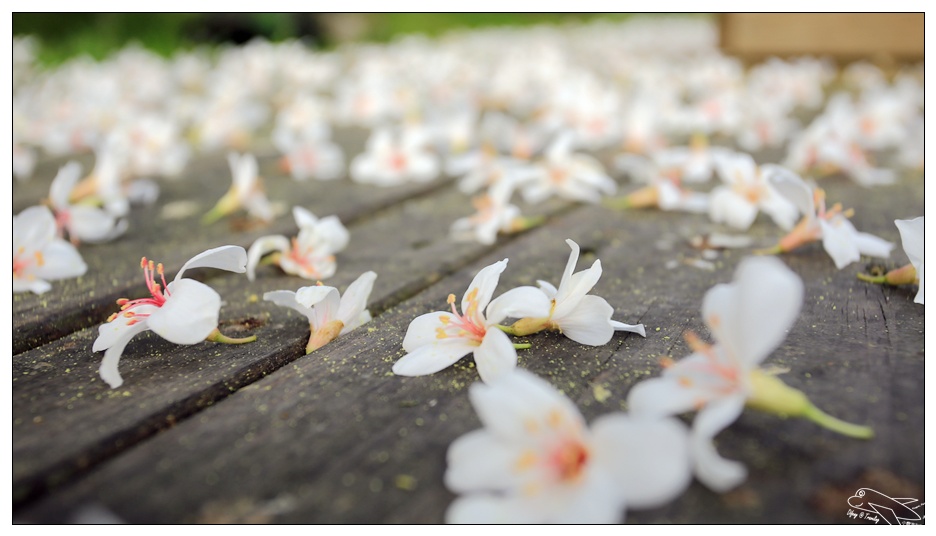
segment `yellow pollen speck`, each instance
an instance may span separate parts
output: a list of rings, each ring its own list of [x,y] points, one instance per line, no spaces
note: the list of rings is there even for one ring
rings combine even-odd
[[[445,332],[443,327],[439,327],[437,328],[436,329],[436,338],[439,339],[443,339],[448,338],[448,336]]]
[[[453,294],[449,294],[447,298],[447,303],[451,305],[452,304],[454,304],[456,300],[456,296]]]
[[[539,431],[539,426],[535,420],[531,418],[527,418],[524,422],[524,426],[526,430],[530,434],[535,434]]]
[[[537,457],[535,453],[531,450],[525,450],[522,454],[518,460],[515,465],[516,470],[523,471],[528,469],[532,467],[537,461]]]
[[[36,261],[38,266],[43,266],[44,264],[44,258],[42,252],[36,250],[35,255]]]
[[[448,325],[452,318],[446,315],[443,315],[439,317],[440,322],[444,325]]]
[[[690,387],[694,384],[693,383],[691,379],[687,377],[680,377],[678,381],[681,386],[686,387]]]
[[[600,385],[593,386],[593,394],[595,399],[600,403],[604,403],[612,394],[609,390],[604,387]]]
[[[557,428],[561,424],[562,420],[562,416],[561,412],[557,409],[552,409],[549,413],[547,419],[548,425],[552,428]]]

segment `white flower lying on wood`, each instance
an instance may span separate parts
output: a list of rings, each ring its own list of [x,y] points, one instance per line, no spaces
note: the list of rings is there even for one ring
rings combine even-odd
[[[850,210],[843,211],[841,204],[837,204],[827,210],[824,190],[818,188],[814,189],[808,185],[794,172],[779,166],[763,166],[769,182],[803,214],[803,218],[791,232],[781,240],[777,246],[767,252],[774,253],[786,253],[811,242],[822,240],[824,248],[839,269],[859,260],[862,254],[882,258],[888,257],[894,245],[876,236],[866,233],[858,232],[848,219],[854,212]]]
[[[377,274],[368,270],[346,288],[345,294],[341,296],[336,288],[320,284],[301,288],[296,292],[284,290],[266,292],[263,299],[277,305],[294,309],[307,317],[310,325],[310,338],[306,348],[307,354],[323,346],[340,336],[344,335],[371,320],[371,316],[366,308]]]
[[[56,220],[47,206],[34,206],[24,210],[13,218],[13,293],[31,291],[39,295],[51,289],[49,281],[79,277],[87,271],[87,266],[76,248],[68,242],[56,236]]]
[[[296,206],[293,210],[293,215],[299,230],[298,235],[291,240],[281,235],[265,236],[257,239],[248,251],[247,274],[249,280],[254,281],[256,267],[260,264],[276,264],[287,273],[312,280],[321,280],[333,276],[336,270],[335,254],[341,251],[348,245],[349,233],[337,216],[332,215],[320,219],[306,209]]]
[[[106,350],[100,369],[101,378],[115,389],[124,383],[118,369],[118,364],[125,347],[133,337],[140,333],[151,330],[161,337],[175,344],[190,345],[206,340],[214,342],[237,344],[255,341],[255,336],[239,339],[228,338],[217,330],[221,298],[215,290],[201,282],[182,277],[186,270],[194,268],[214,268],[239,273],[245,272],[246,252],[240,246],[221,246],[197,255],[184,264],[172,282],[167,284],[162,264],[155,264],[143,257],[141,264],[151,297],[132,300],[121,298],[117,302],[121,309],[99,327],[99,335],[93,345],[93,352]],[[161,279],[161,285],[156,279],[157,274]]]
[[[90,204],[71,204],[70,197],[81,176],[81,165],[73,161],[60,168],[50,187],[49,202],[55,212],[57,226],[60,232],[67,232],[69,239],[74,243],[85,242],[94,243],[107,242],[123,234],[127,228],[127,221],[112,214],[106,210]]]
[[[573,274],[579,256],[580,248],[573,240],[565,240],[572,250],[558,288],[545,281],[538,281],[539,289],[549,301],[548,314],[541,317],[531,317],[521,318],[509,328],[501,328],[507,333],[518,336],[524,336],[548,329],[557,330],[571,339],[584,345],[599,346],[608,343],[615,331],[627,331],[646,336],[643,324],[629,325],[610,319],[615,309],[603,298],[588,294],[600,278],[602,271],[600,260],[596,260],[591,268]],[[520,287],[535,290],[533,287]]]
[[[686,430],[683,424],[671,418],[641,419],[618,413],[602,416],[589,427],[573,403],[545,381],[526,371],[517,369],[488,384],[475,383],[469,390],[470,399],[484,427],[461,436],[449,446],[445,484],[450,490],[463,495],[452,503],[446,514],[446,522],[453,523],[613,523],[623,519],[624,508],[653,508],[670,501],[685,489],[691,478]]]
[[[754,257],[741,261],[732,283],[716,285],[706,293],[702,307],[704,321],[718,341],[713,346],[705,343],[690,332],[685,336],[694,353],[676,363],[668,362],[662,376],[639,383],[629,392],[628,407],[635,416],[659,417],[697,410],[690,441],[691,456],[697,477],[711,489],[721,492],[735,487],[746,478],[746,469],[743,464],[720,457],[713,444],[713,438],[740,415],[745,405],[787,417],[804,417],[832,430],[852,437],[868,438],[873,435],[872,429],[842,422],[824,413],[813,405],[802,392],[789,387],[758,366],[782,341],[798,316],[803,298],[803,282],[778,259],[771,257]]]
[[[262,180],[258,173],[258,165],[255,157],[249,153],[241,155],[233,152],[228,154],[228,161],[232,174],[232,186],[228,191],[202,219],[202,224],[209,224],[241,208],[247,211],[249,216],[263,222],[271,222],[274,216],[272,207],[267,198],[264,190]]]
[[[897,285],[906,284],[918,284],[918,291],[914,299],[915,303],[924,304],[924,216],[909,220],[895,220],[895,224],[900,232],[903,248],[910,261],[908,265],[892,270],[881,276],[869,276],[862,273],[857,274],[859,279],[872,283]]]
[[[490,381],[515,368],[517,361],[516,347],[529,347],[529,345],[513,345],[508,336],[495,326],[506,317],[543,316],[548,312],[548,301],[539,290],[531,287],[521,287],[505,293],[492,302],[492,297],[500,277],[509,262],[505,259],[480,270],[469,286],[461,303],[462,314],[455,308],[455,294],[450,294],[447,301],[451,306],[451,312],[434,312],[419,316],[410,323],[403,341],[403,347],[408,353],[393,365],[393,373],[404,376],[420,376],[434,373],[450,366],[469,353],[473,353],[479,374],[484,381]]]

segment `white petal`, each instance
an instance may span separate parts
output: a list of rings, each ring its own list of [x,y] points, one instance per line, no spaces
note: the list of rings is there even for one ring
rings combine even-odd
[[[580,248],[577,243],[570,239],[566,239],[566,243],[571,247],[571,252],[559,284],[559,288],[566,292],[568,287],[580,254]],[[558,289],[556,293],[558,296]]]
[[[126,220],[118,220],[110,214],[96,207],[78,205],[72,207],[69,211],[68,231],[74,239],[91,243],[107,241],[117,237],[125,232],[127,225]]]
[[[559,290],[555,298],[556,304],[553,314],[554,319],[561,319],[579,308],[580,303],[586,295],[592,289],[599,279],[602,273],[600,260],[595,260],[591,268],[579,272],[571,276],[565,285],[560,285]]]
[[[367,302],[372,291],[377,275],[374,271],[369,271],[364,273],[348,286],[343,296],[341,296],[340,305],[337,312],[337,319],[342,321],[345,326],[341,333],[345,333],[363,324],[363,314],[366,313]],[[369,313],[367,316],[369,321]]]
[[[788,230],[792,229],[796,222],[798,217],[799,211],[795,205],[777,192],[770,189],[769,185],[765,185],[769,192],[763,195],[759,204],[759,208],[773,219],[775,223],[783,229]]]
[[[719,223],[723,223],[741,230],[747,230],[756,218],[758,211],[757,207],[733,191],[724,187],[717,187],[711,193],[709,199],[709,215],[712,220]]]
[[[70,200],[71,193],[80,178],[81,170],[81,165],[77,162],[71,161],[60,168],[50,187],[49,199],[56,210],[61,210],[65,209],[71,205]]]
[[[172,294],[161,307],[150,315],[148,322],[150,329],[165,339],[176,344],[195,344],[204,340],[217,327],[221,303],[221,299],[217,292],[207,285],[191,279],[179,279],[169,284],[167,291]]]
[[[899,231],[903,248],[910,261],[917,270],[918,275],[922,278],[922,269],[920,269],[924,262],[924,218],[923,216],[910,220],[894,220]]]
[[[43,280],[34,278],[30,279],[13,277],[13,293],[28,292],[32,292],[36,294],[43,294],[51,289],[51,284]]]
[[[265,292],[262,298],[279,306],[290,308],[306,316],[311,323],[314,316],[313,310],[300,304],[296,300],[296,293],[292,291],[284,290]]]
[[[692,478],[688,441],[688,431],[682,423],[674,419],[636,418],[619,413],[599,417],[591,426],[594,449],[594,463],[610,473],[623,491],[628,508],[651,508],[663,505],[676,497],[686,489]]]
[[[290,247],[289,241],[285,236],[277,235],[259,237],[251,246],[247,253],[246,269],[248,280],[255,281],[255,270],[263,256],[271,252],[276,251],[283,253],[289,251]]]
[[[302,207],[294,206],[292,212],[295,221],[299,229],[310,227],[314,227],[319,220],[313,213]]]
[[[210,249],[195,256],[185,263],[176,276],[175,280],[179,280],[187,269],[198,268],[204,267],[225,270],[237,273],[244,273],[246,270],[247,254],[243,247],[230,245]]]
[[[566,524],[610,524],[622,521],[624,517],[625,493],[626,487],[634,485],[630,482],[616,480],[614,475],[608,473],[605,466],[589,468],[584,481],[569,496],[563,497],[558,505],[540,505],[543,515],[542,522]],[[530,503],[536,502],[536,497],[528,499]]]
[[[56,225],[54,216],[47,206],[41,205],[29,207],[13,218],[13,248],[14,254],[21,247],[31,251],[39,251],[56,236]]]
[[[447,467],[444,478],[446,487],[457,494],[476,491],[505,491],[517,486],[519,480],[518,465],[522,452],[518,447],[510,448],[509,444],[496,438],[482,428],[461,436],[450,445],[447,454]]]
[[[462,314],[467,314],[466,312],[469,306],[468,296],[477,288],[476,298],[478,318],[474,319],[480,324],[483,319],[480,316],[490,302],[499,280],[500,275],[505,269],[507,265],[508,259],[504,259],[482,269],[476,275],[469,286],[463,298],[461,306]]]
[[[715,492],[725,492],[739,485],[747,477],[747,470],[743,464],[722,458],[718,453],[713,443],[713,438],[722,430],[736,420],[744,409],[745,397],[743,393],[713,401],[698,413],[694,421],[690,441],[691,451],[696,477]]]
[[[99,368],[100,377],[113,389],[121,386],[123,381],[118,369],[119,360],[125,347],[134,336],[148,329],[147,321],[143,321],[128,327],[120,332],[120,336],[111,342],[106,351],[103,359]]]
[[[448,338],[433,343],[420,346],[410,351],[393,365],[392,370],[395,374],[403,376],[420,376],[435,373],[450,366],[466,355],[479,348],[462,338]]]
[[[770,183],[779,193],[796,206],[799,212],[805,216],[815,217],[815,206],[812,188],[794,172],[781,166],[766,163],[762,168],[764,179]]]
[[[855,242],[860,254],[880,258],[888,258],[895,244],[868,233],[856,232],[855,237]]]
[[[350,237],[348,230],[341,222],[337,216],[332,215],[321,219],[316,228],[319,233],[326,237],[328,245],[331,251],[335,253],[339,252],[345,249],[349,241]]]
[[[736,271],[734,282],[730,285],[718,285],[709,290],[704,299],[702,311],[705,322],[715,334],[718,341],[739,364],[751,368],[763,361],[783,340],[798,316],[803,297],[803,281],[775,257],[752,257],[743,260]]]
[[[603,298],[592,295],[586,295],[580,299],[576,308],[568,312],[561,318],[554,314],[553,320],[558,324],[561,331],[564,335],[581,344],[596,346],[607,344],[612,338],[614,331],[610,319],[614,309]]]
[[[411,352],[422,346],[429,344],[434,344],[440,340],[437,336],[437,329],[445,327],[441,319],[445,316],[452,320],[453,314],[450,312],[433,312],[421,315],[413,320],[409,325],[405,336],[402,345],[407,352]]]
[[[322,285],[314,285],[301,288],[296,292],[296,300],[300,305],[313,310],[313,316],[309,318],[314,329],[318,329],[322,327],[327,323],[338,319],[338,312],[340,304],[340,294],[336,288]]]
[[[837,269],[841,269],[848,265],[860,259],[860,252],[855,240],[857,232],[853,226],[846,218],[842,217],[830,222],[820,218],[819,223],[822,230],[822,237],[823,247],[833,260]]]
[[[525,286],[511,289],[492,301],[487,308],[486,317],[488,325],[498,324],[506,318],[544,318],[549,316],[552,301],[539,289],[535,287]]]
[[[642,336],[642,337],[646,337],[646,333],[644,325],[642,324],[633,325],[627,324],[613,320],[610,321],[611,325],[614,331],[622,331],[636,333]]]
[[[555,297],[558,291],[555,286],[548,282],[542,280],[538,280],[537,283],[541,291],[551,300]]]
[[[57,280],[78,277],[86,273],[87,267],[80,254],[72,244],[64,240],[55,238],[42,250],[43,264],[35,268],[32,272],[36,277],[46,280]]]
[[[550,414],[555,414],[561,417],[561,426],[570,430],[584,430],[585,422],[575,405],[548,382],[523,369],[516,368],[492,382],[473,384],[469,389],[469,397],[479,418],[487,430],[497,437],[511,443],[528,441],[532,439],[542,439],[542,435],[550,432],[552,426],[548,423]]]
[[[696,389],[686,386],[680,382],[678,376],[669,376],[649,379],[639,382],[629,391],[627,403],[629,412],[635,416],[656,418],[680,414],[695,409],[700,399],[700,392]]]
[[[509,337],[499,329],[493,328],[488,330],[480,345],[474,352],[474,358],[481,379],[486,382],[493,381],[516,368],[517,360],[517,353]]]
[[[484,494],[474,494],[456,499],[448,508],[445,515],[445,522],[451,524],[528,524],[543,523],[542,518],[538,516],[519,499],[512,497],[507,497]]]
[[[92,351],[97,352],[108,349],[122,339],[127,337],[126,333],[130,331],[137,333],[148,328],[146,317],[138,317],[141,321],[134,323],[133,326],[128,325],[131,319],[119,313],[114,319],[99,326],[99,334],[93,344]],[[149,305],[142,305],[131,309],[135,313],[147,315],[158,309],[157,307]],[[143,325],[142,329],[135,327]]]

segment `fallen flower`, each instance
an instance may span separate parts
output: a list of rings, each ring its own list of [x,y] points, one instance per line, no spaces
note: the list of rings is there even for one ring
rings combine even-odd
[[[690,440],[690,449],[695,473],[702,482],[715,491],[726,491],[740,484],[746,477],[746,469],[743,464],[721,458],[713,446],[713,438],[740,415],[745,405],[785,417],[803,417],[836,432],[855,438],[869,438],[874,434],[870,428],[846,423],[824,413],[813,405],[803,393],[787,385],[758,366],[782,341],[797,317],[803,300],[803,282],[776,257],[753,257],[741,261],[732,283],[716,285],[706,293],[702,308],[704,321],[718,341],[713,345],[705,344],[694,333],[687,333],[686,340],[695,353],[675,363],[669,362],[661,377],[643,381],[632,389],[628,398],[628,406],[634,415],[652,417],[674,415],[697,409]]]
[[[450,490],[463,495],[451,504],[446,514],[448,523],[613,523],[622,520],[625,508],[653,508],[672,500],[686,488],[691,477],[685,425],[672,418],[640,419],[619,412],[603,416],[588,427],[575,405],[547,382],[524,370],[513,370],[490,384],[476,383],[470,387],[469,397],[484,428],[467,433],[453,442],[448,450],[445,483]]]
[[[342,297],[336,288],[320,284],[301,288],[296,292],[284,290],[266,292],[263,299],[277,305],[294,309],[307,317],[310,325],[310,336],[306,349],[307,354],[323,346],[340,336],[344,335],[371,320],[371,314],[365,309],[377,275],[369,270],[348,286]]]
[[[162,264],[155,264],[144,257],[141,264],[151,297],[132,300],[122,298],[116,301],[121,309],[99,327],[99,335],[93,345],[93,352],[106,350],[100,369],[100,377],[113,388],[119,387],[124,382],[118,371],[118,363],[125,347],[134,336],[145,331],[151,330],[161,337],[175,344],[191,345],[205,340],[233,344],[247,343],[256,340],[256,336],[234,339],[222,335],[217,328],[221,301],[220,295],[210,287],[200,282],[182,277],[187,268],[214,268],[239,273],[245,272],[246,251],[238,246],[221,246],[197,255],[184,264],[172,282],[167,285]],[[159,274],[162,285],[155,280]]]
[[[714,188],[709,195],[709,215],[713,221],[726,224],[739,230],[747,230],[755,220],[760,209],[772,217],[775,223],[785,230],[793,227],[797,216],[797,209],[793,204],[778,193],[764,175],[763,171],[748,154],[737,153],[732,155],[724,155],[717,160],[718,174],[724,184]]]
[[[81,165],[73,161],[60,168],[50,187],[49,203],[55,212],[56,224],[60,232],[67,232],[70,239],[73,243],[83,242],[96,243],[109,241],[123,234],[127,228],[127,221],[114,215],[103,209],[89,204],[71,204],[70,199],[71,193],[81,177]]]
[[[245,154],[241,155],[232,152],[228,154],[228,161],[232,174],[233,185],[230,189],[202,219],[203,224],[210,224],[240,208],[247,210],[249,216],[265,222],[270,222],[273,218],[273,211],[264,191],[262,181],[258,174],[258,167],[256,159],[252,154]]]
[[[571,339],[582,344],[598,346],[608,343],[615,331],[628,331],[646,337],[643,324],[631,325],[611,320],[614,310],[604,298],[588,294],[600,278],[602,271],[600,261],[596,259],[591,268],[573,274],[581,248],[573,241],[567,238],[566,242],[572,249],[558,289],[546,281],[538,281],[539,289],[550,301],[549,314],[538,318],[530,317],[518,319],[510,328],[500,328],[511,335],[524,336],[548,329],[557,330]],[[535,290],[531,287],[520,287]]]
[[[857,274],[858,279],[872,283],[896,285],[907,284],[918,284],[918,291],[914,299],[915,303],[924,304],[924,216],[909,220],[894,220],[900,233],[903,247],[909,259],[911,264],[890,271],[882,276],[873,277],[862,273]]]
[[[287,273],[312,280],[322,280],[333,276],[336,270],[335,254],[343,250],[349,241],[349,232],[335,215],[319,219],[306,209],[297,206],[293,208],[293,215],[299,230],[298,235],[290,241],[285,236],[279,235],[265,236],[257,239],[248,250],[247,275],[250,281],[254,281],[256,267],[260,264],[276,264]]]
[[[781,194],[792,202],[804,216],[791,232],[781,239],[777,246],[761,253],[784,253],[789,252],[801,246],[821,239],[825,250],[832,258],[838,270],[859,259],[862,254],[884,258],[889,257],[893,244],[871,234],[858,232],[848,219],[853,214],[852,210],[843,211],[841,204],[837,204],[827,210],[824,190],[812,188],[793,172],[780,166],[764,165],[764,173],[768,180]]]
[[[56,236],[56,220],[47,206],[35,206],[23,210],[20,214],[13,217],[13,293],[31,291],[39,295],[51,289],[51,285],[48,281],[78,277],[87,272],[87,266],[79,253],[73,245]]]
[[[435,373],[453,364],[469,353],[473,353],[479,374],[484,381],[490,381],[516,367],[517,360],[516,347],[526,348],[530,345],[514,345],[504,332],[494,327],[507,316],[544,316],[548,310],[548,302],[540,291],[531,287],[521,287],[505,293],[492,302],[491,298],[508,261],[504,259],[480,270],[469,286],[462,300],[460,315],[455,306],[455,294],[450,294],[447,300],[452,312],[435,312],[422,315],[411,321],[403,341],[403,347],[408,353],[395,363],[392,369],[395,374],[405,376],[419,376]]]

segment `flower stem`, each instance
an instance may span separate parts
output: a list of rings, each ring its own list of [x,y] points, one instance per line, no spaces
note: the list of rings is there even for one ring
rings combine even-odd
[[[252,335],[248,337],[240,338],[232,338],[224,335],[216,328],[205,340],[207,341],[228,344],[243,344],[253,342],[257,339],[256,335]]]
[[[531,344],[529,343],[514,343],[513,345],[515,349],[527,349],[531,348]]]
[[[513,219],[510,223],[508,233],[516,233],[531,229],[543,224],[546,220],[545,216],[533,216],[529,217],[518,217]]]
[[[494,326],[509,335],[516,335],[516,332],[512,326],[496,325]]]
[[[753,251],[753,254],[758,255],[776,255],[784,253],[783,247],[778,244],[770,248],[761,249]]]
[[[849,437],[861,439],[871,439],[874,435],[873,429],[869,427],[852,424],[833,417],[825,413],[812,404],[810,404],[803,413],[804,417],[830,430]]]
[[[886,281],[886,275],[877,276],[873,276],[860,272],[856,274],[858,279],[867,282],[877,284],[884,284]]]

